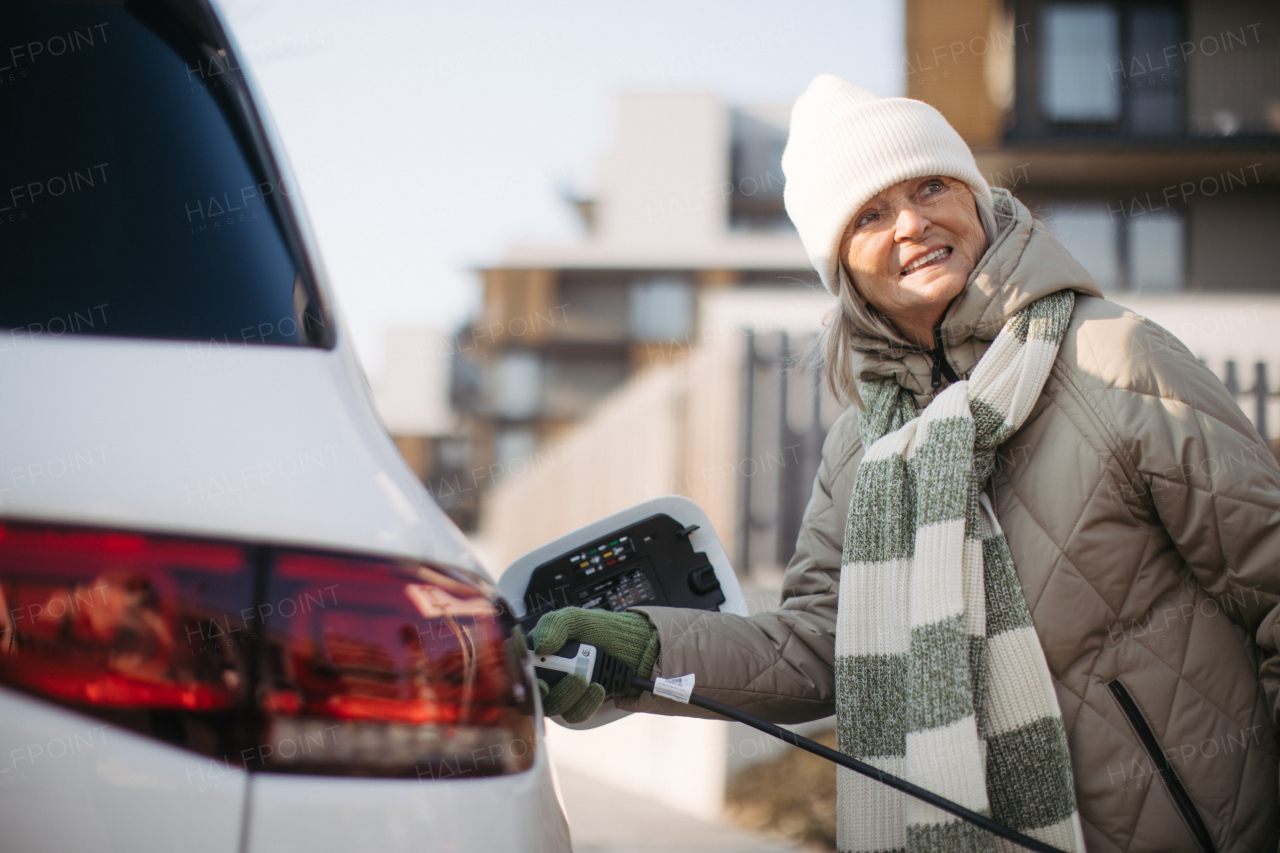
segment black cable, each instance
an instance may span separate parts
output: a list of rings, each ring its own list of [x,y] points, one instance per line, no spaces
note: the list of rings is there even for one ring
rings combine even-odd
[[[973,811],[916,785],[863,762],[733,707],[705,697],[691,694],[688,703],[744,724],[868,777],[959,817],[996,835],[1039,853],[1065,853],[1060,849],[1025,835],[990,818]],[[632,676],[631,687],[653,692],[655,681]]]

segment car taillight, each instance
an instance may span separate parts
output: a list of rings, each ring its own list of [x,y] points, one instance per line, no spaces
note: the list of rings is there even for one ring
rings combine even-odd
[[[530,687],[509,615],[488,583],[461,573],[420,564],[139,534],[0,523],[0,683],[249,770],[435,778],[519,772],[534,760]]]
[[[528,768],[534,755],[529,690],[523,671],[523,652],[512,639],[510,624],[490,590],[436,568],[284,551],[277,558],[266,601],[275,612],[267,617],[266,662],[261,693],[271,754],[259,757],[267,768],[311,773],[341,766],[347,772],[432,778],[501,774]]]
[[[225,636],[207,637],[207,625],[225,623],[253,596],[246,549],[230,545],[120,533],[0,524],[0,682],[98,716],[117,725],[211,754],[233,749],[245,736],[239,713],[248,698],[249,648]]]

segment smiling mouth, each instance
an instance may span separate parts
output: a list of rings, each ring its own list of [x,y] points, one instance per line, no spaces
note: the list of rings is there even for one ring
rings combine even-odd
[[[952,247],[944,247],[928,254],[914,261],[900,272],[901,276],[908,275],[922,268],[933,264],[943,262],[952,255]]]

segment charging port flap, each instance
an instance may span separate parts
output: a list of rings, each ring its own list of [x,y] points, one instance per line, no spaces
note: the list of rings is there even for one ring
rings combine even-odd
[[[633,607],[651,605],[747,613],[746,602],[723,547],[706,513],[695,502],[680,496],[663,496],[626,509],[558,538],[517,559],[501,576],[498,583],[527,635],[543,614],[568,606],[622,612]],[[586,665],[564,650],[542,662],[534,658],[535,667],[547,673],[576,671]],[[608,701],[592,719],[571,728],[591,728],[625,715]]]

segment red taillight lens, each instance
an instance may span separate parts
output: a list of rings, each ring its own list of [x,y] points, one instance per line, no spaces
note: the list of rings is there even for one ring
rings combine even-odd
[[[94,714],[123,727],[210,752],[231,747],[240,739],[237,712],[248,696],[248,647],[225,630],[245,604],[252,601],[252,576],[244,547],[128,534],[0,524],[0,682]]]
[[[278,556],[267,603],[279,603],[267,622],[267,663],[263,679],[272,754],[260,758],[273,769],[309,772],[336,765],[384,775],[430,777],[497,774],[527,769],[534,757],[528,688],[522,669],[523,651],[514,647],[510,627],[491,592],[474,582],[433,568],[285,551]]]
[[[246,769],[433,778],[518,772],[533,763],[531,701],[522,650],[512,641],[512,622],[487,582],[423,565],[131,534],[0,523],[0,682]]]

